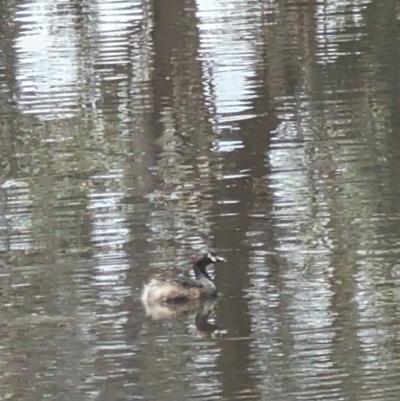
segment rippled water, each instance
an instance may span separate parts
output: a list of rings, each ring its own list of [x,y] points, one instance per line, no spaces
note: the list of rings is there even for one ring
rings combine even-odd
[[[399,48],[399,7],[395,1],[240,1],[236,0],[106,1],[15,1],[1,6],[0,29],[0,252],[1,298],[0,393],[3,400],[297,400],[398,400],[400,396],[400,308],[400,231]],[[189,274],[191,255],[212,246],[229,261],[211,270],[221,294],[216,302],[145,310],[139,299],[141,287],[153,274]]]

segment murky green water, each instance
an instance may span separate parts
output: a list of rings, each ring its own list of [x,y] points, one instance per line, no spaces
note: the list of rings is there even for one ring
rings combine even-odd
[[[287,1],[269,0],[69,1],[8,1],[0,7],[0,294],[0,398],[6,400],[263,400],[280,401],[320,400],[371,401],[400,399],[400,227],[399,8],[395,0]],[[199,307],[145,311],[139,299],[142,284],[159,272],[170,277],[190,271],[190,257],[212,246],[229,260],[213,272],[220,294],[218,300]]]

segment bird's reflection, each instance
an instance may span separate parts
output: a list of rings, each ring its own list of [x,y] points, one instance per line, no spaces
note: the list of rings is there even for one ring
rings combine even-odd
[[[216,301],[212,300],[213,301],[208,301],[204,302],[201,308],[197,312],[195,319],[195,323],[197,332],[201,337],[206,338],[216,338],[220,337],[223,333],[217,325],[209,322],[210,315],[215,305]]]
[[[216,299],[213,299],[204,301],[196,300],[179,304],[155,303],[142,302],[144,307],[146,316],[147,316],[154,320],[171,320],[196,313],[195,318],[195,324],[198,335],[204,338],[217,338],[221,336],[222,332],[217,325],[209,322],[210,315],[213,310],[216,303]]]

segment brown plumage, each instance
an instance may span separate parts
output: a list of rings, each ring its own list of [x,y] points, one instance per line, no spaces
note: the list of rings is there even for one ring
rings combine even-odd
[[[172,280],[155,278],[151,279],[149,283],[145,285],[141,297],[142,301],[147,303],[156,302],[176,303],[196,299],[203,299],[217,296],[217,290],[214,283],[205,269],[209,264],[226,261],[213,252],[209,252],[205,254],[197,256],[192,259],[192,264],[196,279],[178,278]]]

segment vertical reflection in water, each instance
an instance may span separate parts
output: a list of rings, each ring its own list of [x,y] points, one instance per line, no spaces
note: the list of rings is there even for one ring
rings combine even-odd
[[[155,120],[154,127],[160,137],[157,143],[159,152],[155,174],[159,183],[157,190],[149,198],[154,206],[151,225],[153,236],[152,241],[166,251],[169,248],[173,249],[178,244],[191,249],[204,249],[207,243],[212,241],[207,217],[210,203],[209,197],[206,193],[210,186],[211,165],[209,160],[211,140],[207,111],[204,106],[201,64],[198,59],[198,50],[199,42],[195,16],[196,4],[192,1],[174,1],[167,3],[155,2],[153,7],[155,24],[154,39],[154,77]],[[177,250],[184,253],[187,260],[187,251]],[[190,91],[183,90],[190,86]]]
[[[19,84],[18,93],[18,106],[23,113],[36,113],[53,118],[62,113],[64,117],[71,116],[76,109],[78,99],[77,80],[77,59],[74,27],[71,14],[59,13],[59,7],[68,10],[69,6],[68,1],[58,5],[47,3],[40,4],[36,1],[27,1],[17,9],[14,21],[21,24],[20,34],[17,39],[15,45],[17,58],[16,75]],[[53,29],[62,27],[55,36],[53,33]]]
[[[4,254],[9,251],[8,230],[8,224],[6,216],[7,204],[7,194],[5,189],[0,188],[0,254]],[[6,263],[0,259],[0,266]]]
[[[396,360],[397,355],[395,347],[397,340],[396,332],[393,328],[399,325],[398,321],[392,317],[398,315],[395,310],[388,311],[389,305],[396,305],[390,294],[385,291],[376,292],[376,285],[378,278],[375,274],[380,272],[373,272],[376,270],[373,265],[376,263],[383,269],[391,268],[385,264],[386,260],[378,260],[381,258],[372,256],[372,261],[362,260],[358,261],[358,274],[356,274],[357,293],[355,299],[359,315],[359,322],[356,329],[357,336],[359,341],[360,353],[359,363],[362,367],[363,385],[359,390],[360,398],[367,395],[372,399],[384,396],[383,392],[380,386],[385,389],[386,394],[395,393],[398,388],[398,383],[394,383],[389,377],[377,377],[377,372],[390,372],[398,370],[398,364]],[[382,277],[380,281],[385,282]]]
[[[263,49],[259,37],[253,41],[241,40],[248,34],[255,33],[260,22],[258,13],[250,14],[243,22],[241,5],[237,4],[228,22],[221,27],[221,18],[216,25],[223,31],[234,29],[235,46],[227,45],[230,35],[226,39],[223,35],[220,42],[209,44],[205,30],[204,37],[205,48],[217,61],[220,56],[227,69],[221,68],[215,71],[216,84],[222,97],[215,100],[220,122],[227,128],[223,133],[226,144],[240,138],[241,147],[236,147],[236,153],[225,153],[223,161],[223,177],[227,180],[225,185],[215,184],[220,187],[218,194],[219,199],[230,201],[230,213],[220,219],[214,230],[217,246],[230,251],[228,255],[228,267],[217,271],[217,286],[223,290],[229,288],[229,294],[235,297],[222,300],[218,315],[218,323],[239,338],[221,343],[221,354],[218,360],[218,368],[222,373],[222,398],[227,399],[253,398],[258,396],[259,392],[251,361],[252,342],[250,338],[252,333],[252,323],[251,308],[244,291],[250,287],[251,267],[249,263],[251,252],[249,237],[253,235],[255,222],[252,217],[259,214],[257,199],[263,197],[265,189],[261,186],[266,173],[264,161],[269,145],[269,135],[276,122],[269,105],[270,98],[265,79],[264,64],[255,74],[254,70],[258,67],[254,60],[262,59]],[[227,71],[233,71],[236,75],[234,97],[228,97],[228,86],[232,87],[232,74]],[[241,57],[240,69],[235,67],[238,46],[242,46],[245,57]],[[270,228],[268,224],[261,229],[267,231],[263,239],[270,246]],[[209,15],[210,21],[219,13],[224,14],[224,8],[217,8]],[[262,205],[262,213],[268,214],[270,203]],[[232,24],[231,19],[240,19],[241,25],[237,26]],[[207,13],[202,17],[206,27]],[[246,170],[246,174],[236,174]],[[233,129],[237,130],[238,135],[232,138],[236,133]],[[227,90],[224,95],[224,86]]]
[[[273,331],[273,326],[268,323],[273,321],[270,316],[272,308],[271,301],[268,292],[267,287],[269,268],[266,264],[266,254],[261,250],[253,249],[249,257],[250,279],[251,284],[247,290],[248,295],[251,297],[249,303],[249,309],[251,316],[251,328],[254,338],[251,345],[250,367],[249,368],[256,377],[264,379],[259,380],[258,386],[261,387],[271,388],[271,392],[278,391],[279,386],[277,382],[272,382],[271,378],[266,374],[268,364],[265,359],[265,355],[271,355],[273,351],[271,345],[270,336]],[[254,355],[258,355],[257,359]]]
[[[200,16],[204,25],[202,29],[203,58],[213,66],[213,84],[216,90],[215,103],[219,125],[225,128],[220,143],[220,149],[232,152],[223,154],[223,182],[215,184],[221,189],[217,193],[226,216],[220,216],[214,230],[217,246],[229,250],[228,266],[217,271],[217,285],[223,291],[229,288],[229,295],[236,297],[221,301],[221,306],[218,312],[218,322],[231,333],[235,333],[237,340],[221,342],[221,354],[218,360],[218,368],[222,373],[222,397],[226,399],[257,398],[259,393],[257,386],[256,373],[252,367],[251,359],[252,342],[250,338],[252,331],[249,301],[244,295],[249,286],[249,282],[252,266],[248,264],[252,243],[249,239],[257,226],[257,216],[261,213],[268,213],[269,204],[261,206],[257,201],[259,194],[264,192],[264,188],[259,187],[265,175],[264,157],[269,145],[269,133],[275,123],[273,113],[269,114],[269,93],[265,80],[265,65],[257,65],[262,49],[262,39],[257,36],[260,19],[255,2],[251,13],[244,5],[237,2],[218,2],[213,5],[212,12],[208,12],[206,2],[199,2]],[[268,233],[259,241],[269,242],[269,227],[263,225],[261,229]],[[220,35],[211,34],[216,29],[224,33]],[[225,13],[230,15],[225,21]]]
[[[134,354],[134,348],[127,342],[125,328],[128,316],[125,305],[125,299],[131,295],[131,290],[127,283],[127,272],[129,265],[125,254],[121,247],[125,243],[128,232],[125,222],[126,217],[122,215],[118,205],[122,194],[105,192],[98,190],[91,194],[89,207],[92,217],[92,242],[96,264],[93,285],[96,291],[96,302],[95,306],[97,321],[96,327],[98,331],[96,346],[96,372],[98,376],[104,383],[105,396],[118,394],[118,390],[113,383],[113,379],[122,377],[133,380],[132,373],[137,370],[137,366],[132,366],[132,358]]]
[[[209,68],[212,73],[211,83],[212,91],[210,99],[216,114],[215,118],[220,127],[232,128],[238,120],[255,117],[252,102],[254,98],[253,79],[257,76],[256,63],[260,55],[256,53],[260,44],[262,33],[260,29],[262,24],[261,15],[261,6],[255,1],[251,1],[251,11],[247,5],[239,1],[210,0],[198,0],[198,16],[201,22],[199,26],[201,41],[200,55],[205,69]]]
[[[364,25],[363,14],[371,0],[361,0],[356,2],[346,1],[330,1],[322,3],[316,3],[316,14],[315,12],[317,46],[318,62],[322,64],[337,62],[341,54],[340,46],[345,42],[351,43],[354,39],[353,35],[346,33],[350,31],[357,32],[359,28]]]
[[[217,362],[220,355],[220,350],[218,345],[213,341],[201,341],[195,348],[196,354],[193,359],[193,362],[188,365],[188,367],[191,372],[191,386],[193,389],[191,392],[191,398],[212,400],[217,398],[221,392],[221,385],[218,373],[216,370]]]
[[[332,370],[334,366],[331,360],[332,350],[330,345],[334,336],[332,328],[333,318],[330,311],[330,299],[331,295],[327,274],[314,273],[304,277],[294,274],[292,283],[287,283],[288,288],[294,292],[288,311],[293,315],[292,329],[294,345],[293,353],[297,356],[291,365],[291,371],[295,377],[295,386],[303,392],[313,391],[323,395],[327,391],[332,395],[329,386],[332,379]],[[307,270],[316,264],[326,269],[326,263],[319,263],[318,257],[311,257],[309,265],[302,266]],[[312,369],[318,377],[317,381],[308,374]],[[297,286],[299,282],[303,282],[301,286]]]
[[[23,250],[27,252],[31,251],[33,240],[29,234],[32,222],[31,221],[31,217],[28,211],[29,211],[32,201],[29,192],[27,182],[20,182],[11,188],[7,188],[5,191],[7,205],[6,209],[7,213],[6,217],[8,228],[8,251]],[[21,231],[26,231],[24,236]]]

